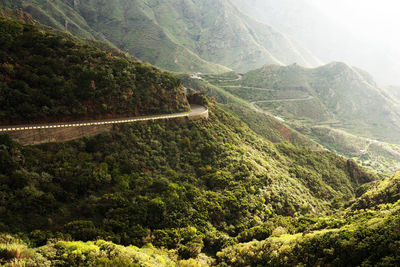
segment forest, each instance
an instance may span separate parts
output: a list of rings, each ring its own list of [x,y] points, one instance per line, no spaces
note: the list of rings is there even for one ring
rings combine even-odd
[[[207,255],[209,262],[231,265],[245,263],[270,264],[272,259],[256,256],[258,247],[271,240],[304,236],[317,241],[321,233],[328,232],[323,238],[332,243],[331,231],[350,231],[350,237],[355,233],[347,228],[369,219],[375,213],[360,210],[355,203],[350,214],[344,211],[357,195],[363,194],[358,187],[364,185],[366,192],[371,182],[376,184],[379,177],[362,169],[352,162],[327,151],[316,151],[286,143],[275,145],[252,132],[246,125],[214,104],[209,103],[210,120],[191,123],[169,121],[162,123],[140,123],[133,126],[116,126],[112,132],[65,143],[23,147],[13,141],[6,135],[1,136],[1,190],[0,231],[14,235],[5,237],[7,246],[17,243],[27,250],[31,249],[51,261],[58,262],[60,266],[72,264],[95,264],[99,258],[89,251],[96,251],[109,260],[122,261],[101,251],[136,245],[135,253],[146,253],[149,247],[175,263],[181,260],[198,259],[202,255]],[[301,246],[312,254],[332,248],[323,242],[312,250],[308,245],[309,239],[295,239],[284,252]],[[306,259],[292,256],[291,262],[311,262]],[[285,253],[276,255],[282,264],[287,263]],[[90,256],[78,258],[75,251]],[[53,253],[64,255],[61,262]],[[393,203],[399,198],[395,196],[389,200]],[[391,213],[388,218],[396,219]],[[390,205],[391,210],[398,205]]]
[[[189,107],[179,79],[150,65],[127,59],[122,52],[111,48],[105,51],[88,44],[81,43],[78,39],[71,36],[44,31],[32,25],[20,23],[0,17],[0,104],[2,108],[0,112],[0,123],[4,125],[23,123],[46,122],[61,122],[74,120],[158,114],[186,111]]]

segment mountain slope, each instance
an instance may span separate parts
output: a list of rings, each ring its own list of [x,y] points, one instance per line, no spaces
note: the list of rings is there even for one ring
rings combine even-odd
[[[261,101],[256,105],[269,110],[275,110],[275,113],[288,119],[314,124],[325,124],[347,130],[353,133],[372,138],[393,142],[399,142],[400,138],[398,134],[400,126],[400,111],[398,102],[377,85],[366,72],[342,63],[335,62],[315,69],[306,69],[296,65],[284,67],[274,66],[265,66],[258,70],[252,71],[244,75],[241,84],[247,86],[269,88],[275,91],[280,91],[288,99],[293,98],[293,94],[297,91],[299,101],[279,101],[275,102]],[[267,96],[263,99],[259,96],[257,100],[282,99],[282,95],[277,98]],[[251,96],[251,90],[247,95]]]
[[[64,1],[58,0],[50,2],[42,0],[21,1],[21,7],[40,22],[61,29],[66,28],[74,34],[108,41],[117,47],[141,59],[166,69],[180,71],[223,72],[228,69],[215,64],[220,64],[239,71],[245,71],[259,67],[267,63],[286,64],[296,62],[305,66],[317,66],[319,62],[311,53],[286,36],[266,25],[257,22],[242,14],[233,6],[229,0],[208,1],[187,0],[161,1],[135,0],[125,1],[121,0],[105,1],[96,0],[86,1]]]
[[[333,207],[338,207],[347,200],[353,199],[357,186],[377,178],[350,161],[326,151],[314,152],[307,148],[295,147],[289,144],[274,145],[258,136],[237,119],[224,112],[217,106],[211,104],[209,121],[185,123],[170,121],[159,123],[140,123],[130,126],[115,127],[113,131],[98,136],[61,144],[50,144],[32,147],[22,147],[12,142],[5,136],[1,136],[1,175],[3,199],[0,220],[1,231],[31,233],[34,239],[34,230],[51,231],[42,233],[49,237],[58,232],[71,234],[77,240],[91,240],[97,237],[108,238],[118,243],[142,245],[149,231],[155,236],[153,243],[173,248],[180,245],[177,240],[165,245],[163,235],[173,236],[175,229],[195,227],[203,241],[208,240],[203,236],[216,231],[235,237],[243,231],[279,215],[293,215],[297,213],[330,213]]]
[[[2,108],[0,114],[0,124],[7,124],[61,121],[101,118],[176,112],[188,110],[189,108],[183,89],[178,79],[153,67],[134,60],[128,56],[115,49],[102,50],[82,42],[71,36],[44,31],[34,26],[0,18],[0,43],[1,47],[0,56],[0,104]]]

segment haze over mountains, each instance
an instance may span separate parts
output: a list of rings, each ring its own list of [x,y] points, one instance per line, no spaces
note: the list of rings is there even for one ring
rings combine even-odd
[[[329,6],[340,5],[342,9],[320,9],[323,3],[319,4],[312,0],[231,0],[240,10],[240,11],[293,37],[320,59],[326,63],[333,61],[343,61],[350,65],[357,66],[370,72],[378,82],[384,85],[395,84],[400,84],[400,52],[396,43],[399,38],[393,37],[395,25],[399,23],[395,13],[385,14],[380,7],[373,13],[372,6],[378,4],[373,1],[364,2],[358,1],[358,9],[354,8],[355,4],[344,4],[351,1],[342,1],[334,2]],[[352,17],[364,19],[356,22]],[[389,6],[385,1],[381,6]],[[353,13],[366,13],[362,16]],[[385,15],[392,18],[381,18]],[[372,21],[367,25],[366,20]],[[353,8],[351,14],[349,6]],[[394,1],[390,1],[391,7]],[[332,16],[332,12],[338,12]],[[389,26],[388,22],[393,21]]]

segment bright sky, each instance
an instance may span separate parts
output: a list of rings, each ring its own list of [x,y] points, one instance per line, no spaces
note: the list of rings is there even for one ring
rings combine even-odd
[[[400,47],[400,0],[309,0],[309,1],[320,8],[325,13],[335,20],[340,22],[344,25],[351,31],[356,31],[375,40],[383,39],[388,42],[393,42],[392,47]]]

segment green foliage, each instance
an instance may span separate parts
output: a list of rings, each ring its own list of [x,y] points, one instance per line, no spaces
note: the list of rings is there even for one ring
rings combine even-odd
[[[214,101],[220,103],[226,112],[233,114],[239,118],[249,126],[253,131],[272,142],[277,143],[288,141],[299,146],[308,146],[316,150],[320,150],[321,148],[318,144],[314,142],[267,114],[254,111],[250,105],[245,101],[219,87],[212,84],[204,80],[191,79],[189,75],[181,74],[177,75],[181,79],[184,86],[207,95]],[[219,75],[206,75],[207,80],[212,80],[213,84],[215,82],[213,77],[219,81],[220,79],[227,80],[237,79],[237,75],[232,72]]]
[[[365,219],[366,212],[353,221],[345,226],[330,230],[314,231],[310,231],[301,235],[281,235],[277,237],[272,237],[262,241],[255,241],[245,244],[239,244],[225,249],[217,254],[218,261],[221,266],[265,265],[275,265],[284,266],[288,265],[303,266],[329,265],[340,266],[348,265],[355,266],[381,266],[396,265],[400,258],[398,251],[398,245],[400,237],[398,232],[399,222],[399,213],[392,210],[381,222],[376,223],[377,218],[382,216],[382,214],[374,214],[373,218]]]
[[[340,62],[334,62],[321,67],[311,69],[303,68],[298,65],[282,66],[267,66],[244,74],[239,85],[244,86],[270,88],[279,91],[289,88],[298,88],[299,93],[304,90],[315,99],[310,100],[274,103],[263,103],[262,107],[275,114],[279,114],[289,120],[309,125],[324,125],[339,129],[344,129],[354,134],[396,143],[400,140],[398,134],[398,126],[393,122],[399,120],[396,112],[398,108],[394,103],[394,99],[386,93],[363,71]],[[256,100],[264,100],[259,98]]]
[[[184,96],[183,90],[178,79],[151,66],[116,56],[88,45],[69,40],[61,35],[42,31],[33,26],[1,18],[0,23],[0,40],[2,51],[5,55],[0,58],[0,67],[2,75],[0,82],[0,104],[2,108],[0,115],[0,122],[11,124],[22,122],[52,121],[113,116],[123,116],[149,114],[166,113],[187,110],[188,106]]]
[[[141,248],[133,246],[121,246],[108,241],[100,240],[88,242],[76,241],[53,240],[44,246],[33,248],[29,248],[26,243],[19,239],[9,235],[0,234],[0,263],[3,266],[142,266],[146,267],[159,266],[178,266],[182,267],[186,266],[190,267],[195,266],[201,267],[210,266],[213,260],[203,255],[201,259],[192,259],[184,260],[178,259],[177,252],[173,250],[159,249],[155,248],[151,244],[147,244]]]
[[[321,144],[333,151],[343,155],[347,157],[355,159],[360,165],[370,168],[377,172],[390,173],[396,172],[400,167],[400,146],[396,144],[392,144],[350,134],[344,131],[324,126],[315,126],[310,128],[302,127],[298,127],[299,130],[310,136]]]
[[[284,67],[271,65],[243,74],[236,74],[232,72],[219,75],[202,75],[203,78],[214,85],[205,85],[205,81],[188,81],[183,79],[184,85],[188,84],[213,96],[221,103],[228,103],[235,108],[235,113],[255,131],[273,141],[279,140],[279,135],[277,136],[267,128],[273,127],[268,120],[262,119],[263,115],[252,116],[244,107],[243,100],[249,101],[253,106],[252,108],[275,116],[298,131],[332,151],[347,157],[353,158],[359,163],[381,173],[392,173],[398,170],[400,157],[398,143],[398,126],[393,122],[398,120],[396,111],[398,107],[394,105],[395,99],[387,92],[375,84],[371,78],[361,70],[346,65],[342,63],[332,63],[315,69],[309,69],[294,65]],[[231,104],[234,100],[227,98],[228,92],[237,97],[238,106]],[[287,138],[288,132],[280,126],[279,132]]]
[[[33,249],[29,248],[26,243],[21,240],[9,235],[5,234],[0,234],[0,263],[3,267],[3,263],[6,266],[51,266],[51,262]]]
[[[276,232],[296,232],[293,221],[287,217],[273,219],[279,214],[286,216],[307,213],[328,212],[332,209],[330,201],[334,196],[341,204],[346,199],[351,199],[358,184],[376,178],[361,169],[357,170],[357,180],[350,170],[346,160],[326,151],[315,152],[309,149],[286,144],[276,146],[255,134],[244,124],[215,105],[210,103],[210,120],[185,123],[178,121],[167,121],[159,123],[141,123],[116,127],[111,132],[66,143],[22,147],[4,135],[0,137],[0,159],[6,167],[1,170],[1,192],[4,205],[0,210],[0,224],[8,226],[5,230],[12,233],[27,232],[33,243],[39,245],[52,238],[70,239],[87,241],[101,238],[121,244],[141,246],[147,243],[170,249],[176,249],[181,258],[196,257],[202,250],[213,254],[238,240],[263,239]]]

